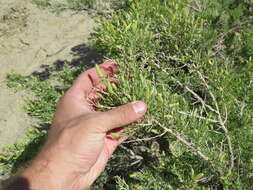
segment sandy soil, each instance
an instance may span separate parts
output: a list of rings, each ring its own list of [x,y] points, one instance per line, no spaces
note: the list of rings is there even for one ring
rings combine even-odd
[[[1,0],[0,3],[0,73],[0,142],[0,148],[7,144],[14,143],[18,138],[22,138],[26,129],[32,126],[32,119],[27,116],[21,109],[23,102],[21,93],[15,93],[11,90],[6,88],[4,84],[6,73],[11,72],[18,72],[22,74],[27,75],[40,70],[40,65],[51,65],[57,60],[73,60],[73,55],[71,49],[88,41],[89,35],[94,25],[93,19],[85,12],[78,13],[71,11],[65,11],[58,14],[54,13],[49,10],[39,8],[29,0]]]

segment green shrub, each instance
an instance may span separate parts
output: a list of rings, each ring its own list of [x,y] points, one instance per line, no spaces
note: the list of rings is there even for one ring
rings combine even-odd
[[[139,131],[133,139],[141,139],[158,135],[157,140],[160,148],[157,162],[146,163],[145,160],[153,159],[152,151],[146,151],[147,155],[137,151],[133,154],[143,157],[142,166],[135,171],[131,171],[126,175],[121,175],[127,168],[118,172],[130,188],[149,189],[247,189],[252,186],[252,153],[253,143],[251,127],[252,119],[252,74],[253,68],[251,56],[253,48],[252,3],[248,2],[226,1],[203,1],[200,5],[199,1],[180,1],[141,0],[137,1],[128,1],[126,10],[119,11],[108,21],[101,19],[101,26],[97,29],[94,41],[95,47],[116,60],[120,65],[120,83],[118,91],[103,100],[102,104],[111,107],[139,99],[147,102],[149,110],[144,121],[148,126],[138,127]],[[126,145],[134,149],[134,145]]]
[[[102,97],[101,101],[96,105],[99,110],[105,111],[110,108],[136,100],[144,100],[148,106],[148,112],[144,119],[132,125],[132,129],[136,131],[132,138],[120,147],[114,155],[105,171],[95,184],[94,189],[135,189],[139,190],[182,189],[250,189],[253,185],[253,136],[252,131],[253,101],[253,63],[252,59],[253,47],[253,6],[251,1],[219,0],[206,0],[202,1],[192,0],[138,0],[134,1],[128,0],[124,8],[113,13],[110,20],[101,18],[99,26],[94,33],[93,46],[99,51],[105,53],[107,57],[115,59],[120,66],[119,86],[109,89],[111,95]],[[56,90],[53,85],[46,81],[42,82],[35,79],[31,80],[15,75],[10,75],[8,85],[17,88],[24,88],[34,95],[35,99],[29,100],[26,107],[28,112],[40,118],[44,122],[50,124],[57,100],[65,90]],[[60,75],[62,89],[67,88],[84,66],[70,69],[66,67]],[[11,151],[2,156],[6,167],[13,168],[12,162],[16,159],[15,152]]]

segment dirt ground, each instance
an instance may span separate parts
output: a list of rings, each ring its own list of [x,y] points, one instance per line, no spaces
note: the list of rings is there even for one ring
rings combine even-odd
[[[40,70],[42,65],[51,65],[57,60],[72,60],[74,55],[71,53],[71,49],[87,42],[94,24],[94,22],[90,15],[84,12],[76,12],[67,10],[58,14],[54,13],[48,9],[43,9],[39,8],[30,0],[1,0],[0,5],[0,78],[0,148],[7,144],[12,144],[18,139],[23,137],[24,133],[27,128],[31,127],[33,122],[31,118],[24,113],[21,108],[23,103],[22,93],[16,93],[11,90],[6,88],[4,81],[7,72],[16,72],[27,75]]]

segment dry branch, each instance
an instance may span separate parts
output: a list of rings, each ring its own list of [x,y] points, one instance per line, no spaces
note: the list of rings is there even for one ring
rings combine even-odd
[[[135,142],[149,141],[163,136],[168,132],[167,131],[163,132],[163,133],[152,137],[144,138],[141,139],[131,140],[123,142],[123,144]]]
[[[219,121],[207,118],[202,116],[196,115],[193,114],[189,112],[179,111],[178,111],[180,114],[190,116],[203,120],[205,120],[212,123],[219,123]]]
[[[225,106],[225,111],[226,109],[225,123],[224,121],[222,118],[220,111],[220,109],[218,105],[217,101],[214,95],[211,90],[210,86],[207,83],[202,74],[198,71],[197,72],[198,74],[203,83],[208,90],[209,94],[211,95],[212,99],[214,102],[216,110],[217,116],[218,121],[221,128],[222,129],[227,140],[230,156],[230,163],[229,170],[232,170],[234,166],[234,161],[235,159],[231,141],[227,127],[225,125],[226,119],[227,121],[227,110]]]
[[[157,124],[167,132],[174,136],[175,137],[182,143],[185,145],[194,152],[200,157],[204,160],[210,162],[209,156],[208,158],[204,153],[202,153],[200,149],[195,147],[195,145],[192,145],[194,144],[188,141],[178,132],[166,127],[157,121],[155,121]]]

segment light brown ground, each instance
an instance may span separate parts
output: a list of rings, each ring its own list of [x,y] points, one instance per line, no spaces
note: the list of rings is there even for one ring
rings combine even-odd
[[[18,138],[22,138],[26,129],[32,126],[32,120],[21,109],[23,103],[21,93],[15,93],[11,90],[6,88],[4,84],[6,73],[11,72],[18,72],[25,75],[31,74],[33,72],[39,70],[41,65],[51,65],[57,60],[71,60],[73,57],[70,50],[73,47],[87,42],[89,35],[94,24],[93,19],[85,12],[78,13],[71,11],[65,11],[58,14],[54,13],[47,9],[43,9],[39,8],[29,0],[1,0],[0,5],[0,86],[0,148],[7,144],[14,143]]]

